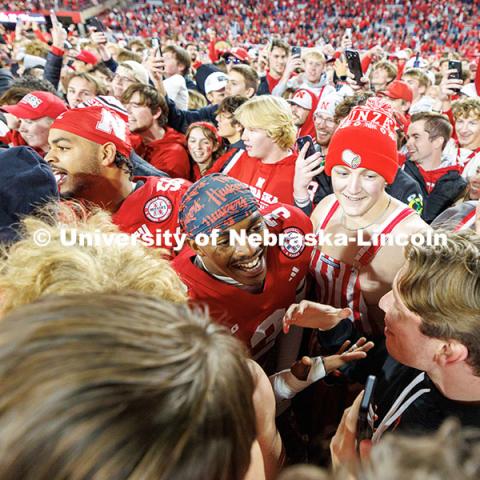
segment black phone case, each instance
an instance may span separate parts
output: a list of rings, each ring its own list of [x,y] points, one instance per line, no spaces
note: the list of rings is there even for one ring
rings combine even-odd
[[[350,71],[354,76],[356,82],[359,83],[363,75],[360,58],[358,51],[354,50],[349,50],[345,50],[345,54],[348,66]]]
[[[310,144],[307,151],[305,158],[306,158],[316,153],[313,140],[311,136],[307,135],[308,136],[299,137],[296,142],[300,151],[306,143],[309,142]]]

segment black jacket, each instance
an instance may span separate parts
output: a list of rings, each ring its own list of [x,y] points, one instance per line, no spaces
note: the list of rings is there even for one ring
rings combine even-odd
[[[439,215],[454,204],[459,197],[466,189],[467,183],[458,171],[454,170],[449,171],[437,181],[434,188],[430,194],[428,193],[425,181],[418,168],[414,162],[408,160],[405,164],[404,169],[410,176],[416,180],[421,189],[424,200],[424,207],[421,217],[429,224]]]
[[[176,130],[180,132],[185,133],[190,124],[199,121],[205,121],[210,122],[216,125],[216,112],[218,108],[218,105],[209,105],[200,109],[194,110],[180,110],[170,98],[167,95],[166,98],[169,110],[168,119],[168,125]]]
[[[260,81],[259,86],[257,90],[256,95],[266,95],[270,94],[268,82],[266,76],[262,76],[260,79]]]

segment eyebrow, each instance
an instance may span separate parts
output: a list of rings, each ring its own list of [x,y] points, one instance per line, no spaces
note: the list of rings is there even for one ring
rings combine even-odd
[[[71,140],[67,138],[61,137],[59,138],[53,140],[52,139],[50,143],[54,144],[54,145],[62,141],[65,141],[71,143]]]

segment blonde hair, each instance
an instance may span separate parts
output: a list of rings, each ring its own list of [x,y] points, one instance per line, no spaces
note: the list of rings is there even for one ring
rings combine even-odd
[[[406,76],[418,80],[418,81],[420,85],[426,87],[424,88],[429,88],[432,84],[429,77],[428,76],[424,71],[418,68],[410,68],[403,73],[402,78]]]
[[[417,245],[409,244],[404,252],[408,263],[398,280],[398,292],[403,302],[409,310],[421,317],[422,321],[420,329],[423,334],[430,337],[444,339],[455,339],[467,347],[469,353],[467,361],[476,375],[480,377],[480,236],[470,230],[455,233],[437,230],[445,235],[446,242]]]
[[[21,305],[31,303],[41,297],[52,294],[61,295],[136,291],[179,303],[186,302],[186,288],[168,262],[164,257],[165,251],[146,247],[139,242],[124,245],[116,244],[109,246],[102,242],[93,246],[82,246],[77,242],[71,246],[64,239],[70,240],[75,232],[78,237],[83,234],[93,237],[95,233],[119,233],[118,229],[111,221],[109,214],[99,210],[88,216],[81,207],[73,208],[63,205],[55,211],[51,208],[43,212],[43,218],[29,216],[22,221],[22,239],[8,249],[4,246],[0,251],[0,315]],[[46,236],[50,238],[48,245],[41,247],[36,243],[35,233],[42,230]]]
[[[199,92],[195,90],[189,89],[188,92],[188,110],[196,110],[204,107],[208,105],[208,102],[206,98]]]
[[[313,59],[318,61],[322,63],[325,63],[325,56],[320,50],[313,48],[309,49],[306,49],[302,54],[302,60],[306,61],[309,59]]]
[[[295,141],[296,136],[296,132],[290,107],[286,100],[269,95],[262,95],[251,99],[243,104],[235,111],[235,119],[245,128],[258,128],[266,131],[268,136],[282,149],[286,150],[292,147]]]
[[[452,113],[456,121],[459,117],[466,118],[470,116],[473,116],[480,119],[480,99],[476,98],[465,98],[467,99],[458,100],[452,103]]]

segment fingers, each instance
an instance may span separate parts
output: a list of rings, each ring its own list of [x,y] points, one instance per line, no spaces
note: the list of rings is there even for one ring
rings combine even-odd
[[[310,357],[304,356],[301,360],[294,363],[291,368],[291,373],[299,380],[306,381],[313,363]]]

